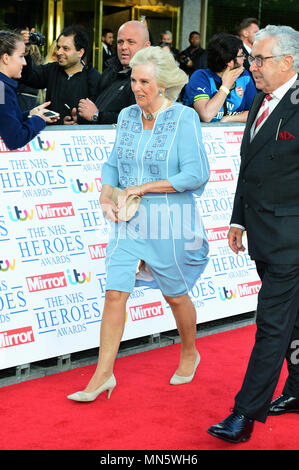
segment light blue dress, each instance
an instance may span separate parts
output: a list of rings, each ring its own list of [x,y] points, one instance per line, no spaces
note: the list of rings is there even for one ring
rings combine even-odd
[[[200,123],[197,113],[193,109],[174,102],[169,108],[159,114],[152,130],[143,130],[141,111],[138,105],[133,105],[122,110],[119,116],[115,144],[108,160],[102,167],[102,183],[123,188],[161,180],[168,180],[177,192],[171,193],[147,193],[143,196],[137,214],[128,222],[111,223],[110,239],[107,247],[106,264],[106,290],[116,290],[132,293],[134,286],[149,285],[154,288],[159,288],[165,296],[182,296],[190,291],[204,270],[208,261],[208,244],[204,227],[196,203],[196,198],[201,195],[209,178],[209,166],[202,142]],[[140,260],[144,260],[154,278],[152,282],[136,281],[136,271]]]

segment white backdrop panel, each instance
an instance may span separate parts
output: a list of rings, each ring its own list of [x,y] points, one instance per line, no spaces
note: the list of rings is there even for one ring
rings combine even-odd
[[[101,185],[101,167],[111,152],[116,130],[98,127],[89,128],[84,127],[67,129],[47,129],[21,150],[10,152],[0,139],[0,186],[1,196],[0,219],[0,369],[96,347],[98,347],[105,288],[105,255],[109,226],[102,214],[99,204]],[[255,310],[260,283],[253,263],[246,252],[236,256],[229,250],[226,239],[240,162],[239,151],[244,126],[203,126],[203,138],[211,168],[211,177],[202,197],[197,200],[210,243],[210,259],[207,269],[190,294],[197,311],[197,322],[200,323]],[[128,302],[124,340],[170,330],[176,327],[169,307],[158,290],[139,288],[134,290]]]

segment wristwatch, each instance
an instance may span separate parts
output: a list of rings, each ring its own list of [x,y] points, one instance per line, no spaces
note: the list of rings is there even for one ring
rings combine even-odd
[[[98,111],[94,114],[93,115],[91,120],[94,122],[97,122],[98,118],[99,111]]]

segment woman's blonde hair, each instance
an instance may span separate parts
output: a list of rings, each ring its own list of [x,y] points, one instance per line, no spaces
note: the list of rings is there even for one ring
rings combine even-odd
[[[155,74],[155,78],[159,86],[165,88],[165,96],[172,101],[176,101],[183,87],[188,81],[188,76],[184,71],[180,69],[171,52],[158,46],[149,46],[138,51],[130,61],[130,66],[133,67],[138,65],[142,65],[150,63],[154,64]]]

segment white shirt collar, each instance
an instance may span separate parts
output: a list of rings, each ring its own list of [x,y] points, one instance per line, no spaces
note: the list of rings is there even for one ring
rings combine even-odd
[[[298,74],[295,73],[294,76],[292,76],[290,80],[289,80],[281,86],[272,92],[271,95],[279,100],[281,100],[283,97],[292,86],[294,84],[298,77]]]
[[[243,45],[245,49],[246,49],[249,54],[250,54],[252,49],[246,44],[243,42]]]

